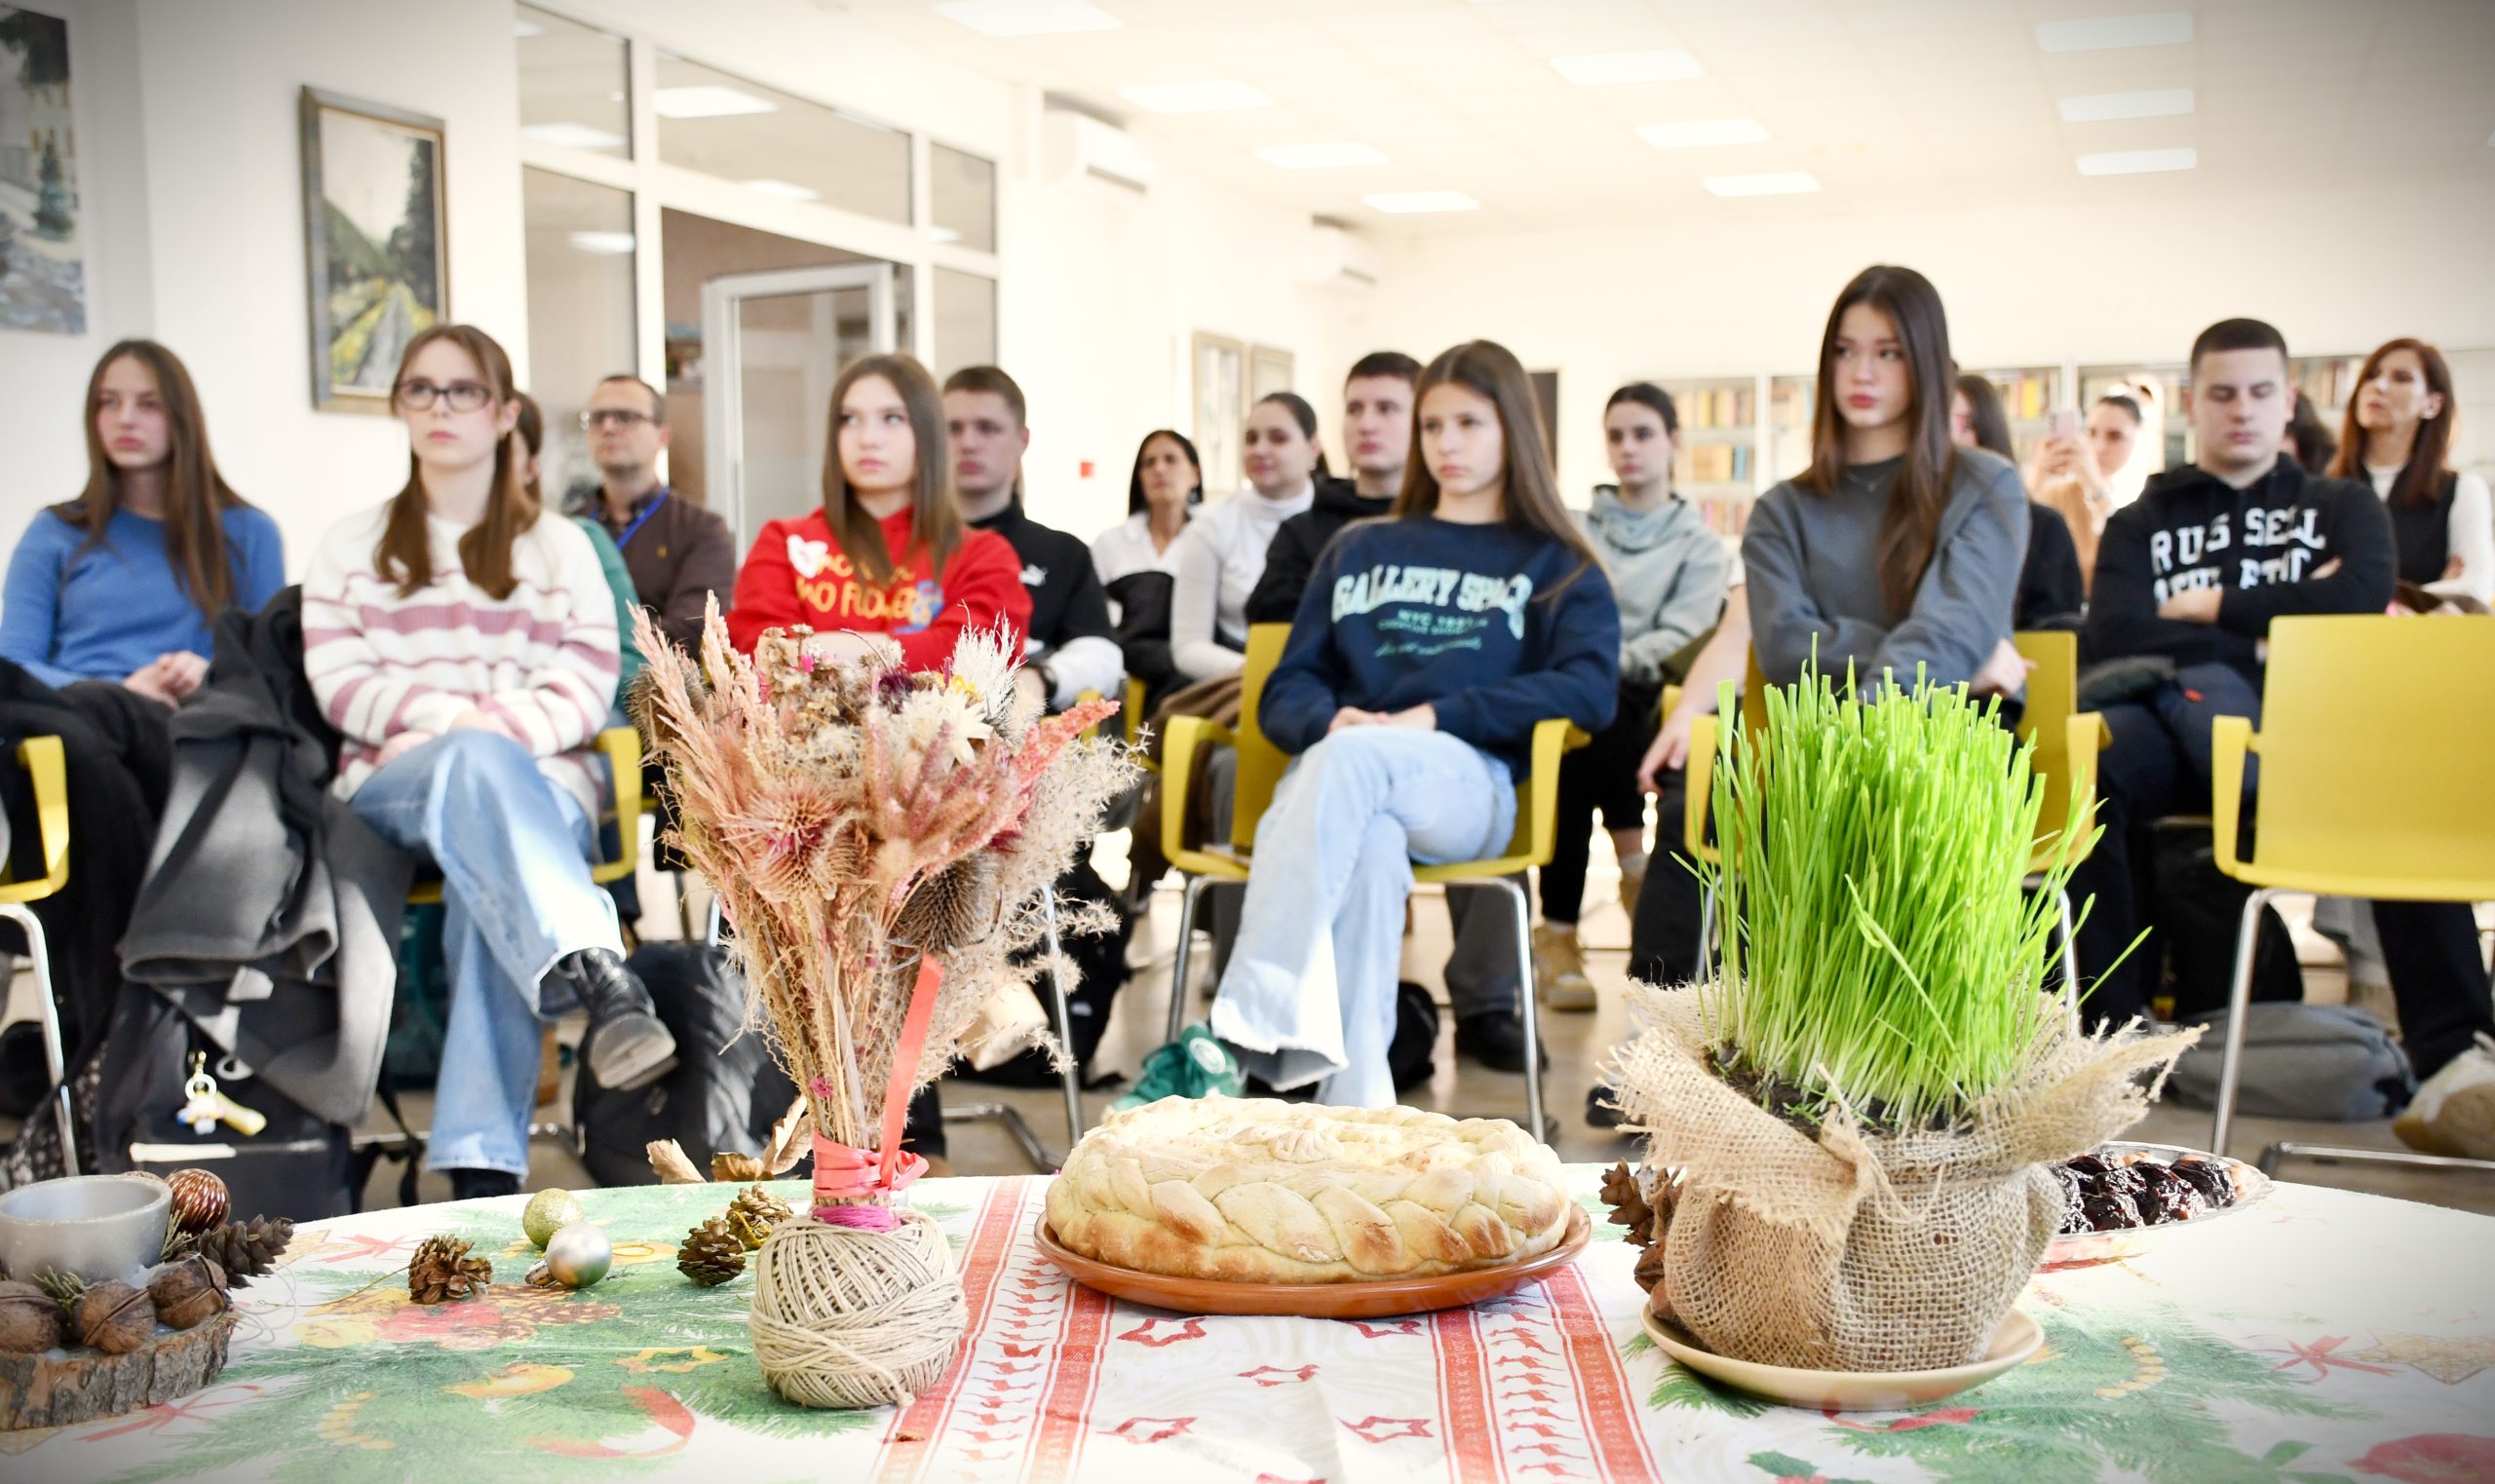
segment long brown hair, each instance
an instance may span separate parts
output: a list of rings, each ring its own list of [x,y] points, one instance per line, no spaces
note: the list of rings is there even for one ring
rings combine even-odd
[[[2366,433],[2358,422],[2357,409],[2363,386],[2372,380],[2389,355],[2403,350],[2414,354],[2421,363],[2429,390],[2442,398],[2441,411],[2421,421],[2408,458],[2393,484],[2392,502],[2421,507],[2438,499],[2459,411],[2448,362],[2436,346],[2411,336],[2392,339],[2372,352],[2362,363],[2345,412],[2341,439],[2326,471],[2332,476],[2365,481],[2370,477],[2364,462]]]
[[[877,584],[891,579],[897,564],[884,540],[879,520],[853,500],[838,447],[842,407],[850,388],[867,377],[882,377],[901,398],[911,426],[915,447],[911,488],[912,538],[930,552],[932,578],[938,579],[964,540],[965,528],[949,488],[949,459],[945,417],[938,385],[923,365],[907,354],[883,354],[863,356],[842,368],[830,393],[830,426],[823,482],[825,518],[842,552],[861,574]]]
[[[176,578],[204,617],[212,620],[235,601],[233,558],[223,528],[222,514],[249,505],[225,482],[211,456],[203,410],[194,385],[182,361],[168,348],[151,340],[134,338],[114,343],[94,365],[85,400],[85,437],[91,472],[79,497],[52,508],[53,514],[85,532],[79,552],[104,543],[119,503],[118,471],[109,458],[97,424],[102,378],[113,363],[126,357],[141,361],[153,375],[170,433],[162,505],[166,546]]]
[[[1893,619],[1905,613],[1934,555],[1956,461],[1949,428],[1954,370],[1941,300],[1929,280],[1911,268],[1878,264],[1862,271],[1838,295],[1826,322],[1818,362],[1811,466],[1794,480],[1802,488],[1826,497],[1840,489],[1846,467],[1846,425],[1839,414],[1833,369],[1841,320],[1848,308],[1866,303],[1888,317],[1905,352],[1909,388],[1906,417],[1911,425],[1903,465],[1890,494],[1879,546],[1882,596]]]
[[[491,488],[482,519],[460,536],[457,551],[464,573],[472,584],[498,600],[507,598],[518,583],[511,560],[514,541],[535,525],[541,507],[522,479],[525,458],[516,430],[497,440]],[[411,446],[408,480],[391,500],[375,557],[377,574],[398,584],[401,597],[411,596],[434,581],[428,525],[429,504],[421,482],[420,466]],[[405,347],[392,388],[404,381],[414,359],[430,344],[447,340],[468,355],[490,390],[490,406],[499,410],[517,396],[508,356],[491,336],[472,324],[436,324],[416,334]]]
[[[1476,340],[1457,345],[1437,357],[1420,374],[1413,391],[1414,451],[1405,468],[1404,481],[1390,514],[1393,519],[1411,519],[1434,514],[1441,492],[1419,442],[1420,406],[1429,390],[1445,383],[1460,386],[1491,401],[1498,415],[1503,436],[1503,515],[1505,523],[1532,530],[1560,544],[1576,555],[1579,564],[1549,592],[1555,593],[1598,562],[1593,548],[1570,516],[1557,490],[1549,438],[1527,374],[1514,354],[1498,342]]]

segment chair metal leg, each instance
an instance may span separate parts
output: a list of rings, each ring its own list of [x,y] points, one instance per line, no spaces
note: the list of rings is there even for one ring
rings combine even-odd
[[[26,940],[30,966],[36,982],[40,1024],[48,1076],[54,1088],[64,1172],[73,1176],[81,1172],[75,1140],[71,1093],[66,1075],[65,1051],[50,968],[47,941],[38,918],[21,903],[0,903],[0,916],[19,925]]]
[[[2217,1094],[2211,1151],[2224,1157],[2228,1146],[2240,1075],[2240,1066],[2262,911],[2275,894],[2271,888],[2253,890],[2244,907],[2230,992],[2227,1028]]]
[[[1210,878],[1190,875],[1186,877],[1170,987],[1170,1006],[1165,1043],[1176,1042],[1184,1028],[1187,1001],[1188,976],[1193,957],[1193,932],[1202,893],[1212,883]]]
[[[2264,1174],[2275,1175],[2277,1164],[2295,1158],[2322,1163],[2351,1162],[2439,1169],[2466,1170],[2495,1174],[2495,1161],[2427,1155],[2408,1151],[2338,1147],[2284,1141],[2268,1144],[2256,1164]]]
[[[1525,890],[1513,879],[1502,877],[1489,884],[1502,888],[1510,898],[1516,932],[1520,979],[1518,990],[1519,1014],[1524,1045],[1523,1071],[1526,1085],[1527,1130],[1536,1141],[1546,1137],[1542,1090],[1541,1054],[1533,967],[1530,910]]]
[[[1043,915],[1048,967],[1056,1035],[1066,1059],[1060,1073],[1066,1114],[1069,1155],[1084,1131],[1079,1070],[1073,1059],[1070,1007],[1060,968],[1062,959],[1054,887],[1044,896]]]

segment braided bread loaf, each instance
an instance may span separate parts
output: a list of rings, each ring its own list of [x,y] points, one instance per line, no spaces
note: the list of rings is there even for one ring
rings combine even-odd
[[[1118,1267],[1171,1276],[1270,1283],[1340,1282],[1424,1276],[1524,1260],[1558,1243],[1568,1224],[1559,1161],[1552,1151],[1505,1120],[1464,1120],[1403,1106],[1370,1110],[1215,1095],[1200,1099],[1171,1097],[1112,1116],[1082,1138],[1048,1191],[1047,1217],[1057,1240],[1070,1251]]]

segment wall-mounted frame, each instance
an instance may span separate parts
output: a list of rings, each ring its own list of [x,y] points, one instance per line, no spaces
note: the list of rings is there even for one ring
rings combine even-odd
[[[1238,340],[1199,331],[1192,336],[1193,434],[1208,492],[1236,488],[1241,477],[1242,434],[1247,398],[1247,348]]]
[[[1244,405],[1250,407],[1272,393],[1293,390],[1295,359],[1290,351],[1259,345],[1252,348],[1249,354],[1249,377]]]
[[[443,121],[307,87],[299,99],[305,214],[309,347],[315,406],[322,409],[387,413],[400,356],[412,336],[448,317]]]

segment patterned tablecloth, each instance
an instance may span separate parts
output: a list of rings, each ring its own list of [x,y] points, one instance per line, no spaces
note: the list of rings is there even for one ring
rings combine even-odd
[[[616,1240],[616,1271],[603,1284],[573,1294],[528,1288],[519,1199],[368,1213],[304,1229],[282,1271],[249,1287],[232,1364],[212,1388],[176,1403],[49,1434],[0,1435],[0,1478],[24,1481],[217,1479],[372,1484],[393,1480],[1014,1481],[1528,1481],[1544,1479],[1904,1481],[2495,1479],[2495,1219],[2310,1187],[2281,1185],[2267,1206],[2122,1264],[2041,1275],[2022,1302],[2049,1336],[2037,1359],[1980,1389],[1921,1413],[1836,1415],[1765,1406],[1710,1388],[1661,1357],[1641,1334],[1631,1251],[1600,1218],[1594,1166],[1571,1166],[1574,1193],[1597,1215],[1596,1242],[1573,1267],[1509,1300],[1437,1315],[1352,1322],[1190,1316],[1139,1309],[1070,1285],[1033,1250],[1044,1179],[925,1180],[910,1195],[951,1234],[970,1298],[973,1335],[953,1372],[905,1411],[808,1412],[777,1401],[750,1356],[744,1315],[751,1278],[697,1290],[673,1269],[673,1241],[729,1197],[721,1186],[599,1191],[583,1199]],[[454,1231],[495,1260],[497,1282],[481,1299],[428,1308],[409,1303],[402,1270],[419,1238]]]

